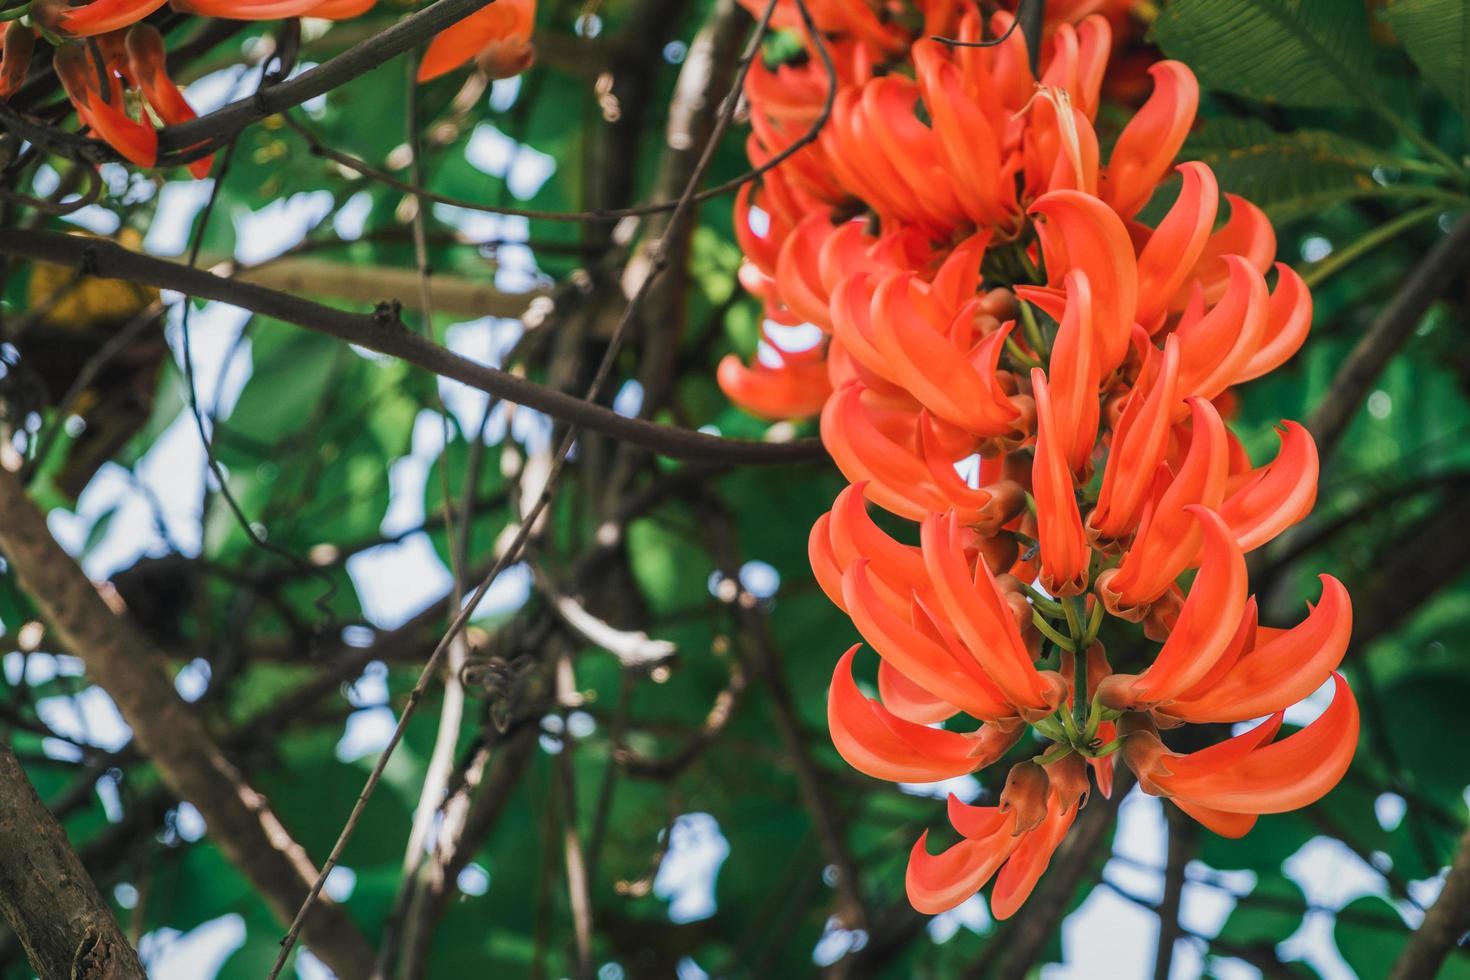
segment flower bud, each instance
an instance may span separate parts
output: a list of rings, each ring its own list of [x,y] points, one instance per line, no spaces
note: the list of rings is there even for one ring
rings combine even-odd
[[[1002,813],[1014,813],[1013,837],[1037,828],[1046,817],[1049,791],[1049,783],[1046,770],[1031,760],[1012,766],[1000,797],[999,808]]]
[[[1044,765],[1051,789],[1055,795],[1058,805],[1064,813],[1075,804],[1079,809],[1087,803],[1092,788],[1087,772],[1088,767],[1082,756],[1074,752],[1058,760]]]

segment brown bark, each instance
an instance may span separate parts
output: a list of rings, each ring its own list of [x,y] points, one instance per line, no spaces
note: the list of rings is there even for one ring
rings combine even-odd
[[[132,730],[139,749],[154,762],[165,785],[203,814],[210,836],[283,922],[291,921],[316,875],[315,865],[278,819],[263,796],[255,790],[209,736],[201,722],[178,695],[163,665],[130,621],[115,614],[76,563],[51,537],[43,514],[29,498],[16,475],[0,468],[0,546],[24,589],[53,628],[65,648],[83,661],[89,677],[109,693]],[[305,926],[305,936],[314,953],[341,977],[367,976],[373,964],[370,948],[342,907],[321,903]]]
[[[1429,909],[1421,926],[1413,935],[1395,963],[1389,980],[1416,980],[1435,976],[1445,959],[1470,928],[1470,828],[1466,829],[1439,897]]]
[[[93,980],[145,980],[146,975],[136,953],[123,934],[69,842],[62,827],[39,798],[10,747],[0,741],[0,912],[14,929],[27,954],[31,966],[43,980],[86,978]]]

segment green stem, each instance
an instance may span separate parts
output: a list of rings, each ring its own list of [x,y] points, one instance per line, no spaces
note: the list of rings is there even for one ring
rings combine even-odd
[[[1075,652],[1071,639],[1061,634],[1043,617],[1039,611],[1033,611],[1033,622],[1045,636],[1064,650]]]
[[[1019,306],[1024,333],[1030,346],[1036,351],[1038,357],[1045,357],[1049,352],[1033,310],[1030,303],[1022,301]]]
[[[1081,734],[1071,710],[1064,704],[1059,710],[1058,714],[1069,743],[1075,746],[1083,745]]]
[[[1063,614],[1061,604],[1055,600],[1047,597],[1032,586],[1022,583],[1022,589],[1034,605],[1049,615],[1058,616]]]
[[[1061,599],[1062,611],[1067,623],[1070,638],[1072,642],[1071,649],[1076,650],[1086,649],[1080,642],[1084,634],[1074,603],[1070,598]]]
[[[1023,367],[1027,369],[1041,366],[1041,361],[1037,358],[1026,353],[1013,338],[1008,336],[1004,343],[1005,350]]]
[[[1115,752],[1124,745],[1125,737],[1118,737],[1104,744],[1093,750],[1089,750],[1088,753],[1092,758],[1102,758]]]
[[[1045,737],[1055,742],[1066,743],[1067,739],[1063,731],[1052,718],[1042,718],[1031,724],[1032,726]]]
[[[1370,251],[1387,242],[1427,218],[1435,216],[1444,210],[1443,204],[1435,203],[1408,212],[1366,233],[1352,242],[1319,261],[1310,265],[1302,273],[1304,281],[1310,288],[1314,288],[1331,276]]]
[[[27,2],[17,7],[0,12],[0,22],[6,22],[16,20],[28,14],[31,9],[31,3]]]
[[[1096,639],[1102,622],[1104,610],[1102,602],[1099,598],[1095,603],[1088,622],[1081,648],[1085,651]]]
[[[1062,743],[1057,745],[1041,756],[1037,757],[1035,761],[1040,765],[1048,765],[1066,757],[1076,750],[1069,744]]]

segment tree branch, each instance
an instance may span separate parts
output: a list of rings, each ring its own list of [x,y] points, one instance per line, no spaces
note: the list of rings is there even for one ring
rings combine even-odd
[[[1470,930],[1470,827],[1466,828],[1450,870],[1438,897],[1426,914],[1421,926],[1413,935],[1395,963],[1389,980],[1413,980],[1436,976],[1445,959]]]
[[[278,819],[263,796],[250,786],[181,698],[148,643],[128,620],[115,615],[78,565],[52,538],[44,515],[29,498],[16,475],[0,467],[0,546],[26,593],[56,631],[64,646],[84,662],[88,675],[110,695],[133,732],[140,750],[155,763],[161,779],[175,794],[193,804],[205,818],[211,837],[278,916],[288,922],[316,876],[311,860]],[[371,952],[351,919],[339,905],[320,905],[305,927],[313,951],[340,976],[366,976],[373,963]]]
[[[1463,276],[1470,259],[1470,215],[1467,215],[1416,265],[1387,305],[1373,321],[1339,368],[1330,388],[1312,415],[1307,426],[1316,440],[1320,456],[1324,459],[1331,455],[1380,373],[1416,328],[1429,308],[1451,284]]]
[[[158,130],[158,147],[160,155],[179,150],[176,162],[184,162],[207,153],[198,151],[198,145],[234,135],[253,123],[336,89],[417,45],[495,0],[438,0],[432,4],[357,44],[341,54],[290,79],[264,88],[252,96],[235,101],[193,120]]]
[[[730,439],[626,417],[599,405],[464,358],[407,329],[392,304],[381,304],[373,314],[352,314],[286,293],[136,253],[110,242],[49,232],[17,230],[0,239],[0,254],[82,269],[88,275],[143,283],[233,305],[300,326],[390,356],[585,429],[603,433],[672,458],[755,465],[809,461],[826,457],[818,439],[800,439],[782,443]]]
[[[136,953],[122,933],[59,823],[42,803],[9,746],[0,741],[0,828],[5,838],[0,850],[0,911],[16,932],[32,967],[43,980],[69,980],[75,976],[103,980],[145,980],[146,975]]]

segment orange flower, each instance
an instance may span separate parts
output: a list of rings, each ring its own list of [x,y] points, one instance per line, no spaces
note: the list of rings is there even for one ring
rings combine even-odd
[[[32,15],[36,23],[63,37],[82,38],[105,34],[128,27],[142,20],[162,7],[167,0],[95,0],[80,6],[71,6],[64,0],[43,0],[32,5]]]
[[[30,64],[35,42],[34,30],[16,20],[7,25],[0,47],[0,99],[7,98],[19,89],[24,82]]]
[[[156,28],[147,24],[138,24],[129,29],[125,38],[126,48],[131,75],[152,109],[166,125],[174,125],[196,118],[196,114],[167,72],[163,38]],[[190,163],[187,168],[197,180],[209,175],[213,160],[212,155]]]
[[[997,877],[990,904],[992,915],[999,920],[1009,918],[1029,896],[1076,817],[1078,806],[1062,807],[1053,795],[1039,826],[1018,834],[1014,816],[998,807],[968,806],[951,795],[948,804],[950,822],[964,839],[938,856],[927,851],[927,832],[921,835],[911,851],[905,881],[907,894],[913,907],[924,914],[937,914],[961,904],[991,879]]]
[[[1017,741],[1025,728],[1019,724],[1008,727],[986,724],[968,735],[909,721],[888,710],[882,703],[864,696],[853,681],[850,667],[858,647],[854,646],[842,656],[834,673],[828,700],[828,722],[834,745],[847,763],[867,775],[893,781],[930,782],[965,774],[995,762]]]
[[[836,92],[820,58],[750,72],[751,161],[764,163],[810,129],[831,95],[832,117],[815,142],[737,196],[735,230],[745,254],[740,283],[763,302],[768,323],[816,325],[825,339],[801,355],[764,356],[749,369],[728,358],[718,372],[731,397],[768,417],[821,407],[821,438],[850,484],[812,528],[808,550],[818,583],[880,655],[877,701],[862,695],[851,678],[852,649],[840,660],[829,698],[829,725],[840,754],[862,772],[904,782],[950,778],[1002,759],[1031,725],[1047,747],[1012,767],[998,807],[948,806],[959,844],[932,856],[924,834],[911,852],[905,886],[916,910],[935,913],[958,905],[995,876],[991,912],[1005,919],[1028,897],[1095,783],[1110,794],[1119,749],[1147,792],[1169,796],[1204,824],[1226,835],[1246,833],[1258,814],[1305,805],[1329,790],[1349,763],[1356,738],[1357,710],[1342,680],[1331,710],[1306,730],[1271,745],[1283,709],[1308,695],[1339,666],[1351,632],[1351,604],[1338,581],[1324,576],[1322,600],[1291,630],[1260,627],[1243,557],[1306,516],[1315,499],[1319,459],[1307,430],[1287,421],[1275,459],[1255,466],[1228,427],[1237,385],[1280,367],[1299,349],[1311,325],[1312,299],[1301,277],[1274,260],[1275,234],[1260,208],[1227,194],[1228,220],[1217,230],[1221,191],[1205,164],[1173,162],[1195,117],[1199,86],[1183,64],[1155,63],[1150,94],[1102,159],[1093,125],[1104,88],[1113,27],[1089,1],[1050,4],[1038,79],[1020,32],[990,47],[949,46],[910,34],[919,22],[892,5],[808,0],[834,64]],[[1157,728],[1241,720],[1277,712],[1267,724],[1205,751],[1182,756],[1165,748]],[[1155,650],[1129,649],[1135,672],[1114,675],[1097,637],[1107,614],[1140,624]],[[927,33],[951,30],[961,42],[980,40],[982,19],[973,4],[918,2]],[[1181,175],[1181,191],[1155,228],[1136,219],[1172,167]],[[878,529],[866,502],[919,525],[917,548]],[[780,4],[775,22],[806,32],[794,5]],[[961,711],[983,723],[970,734],[943,728]],[[1014,21],[999,11],[984,34],[1001,35]]]
[[[1224,742],[1184,756],[1167,750],[1143,715],[1125,715],[1123,755],[1145,792],[1170,798],[1193,817],[1224,836],[1239,836],[1250,829],[1257,814],[1287,812],[1313,803],[1333,788],[1346,772],[1356,746],[1360,720],[1355,700],[1342,676],[1333,673],[1334,693],[1333,703],[1315,722],[1277,742],[1270,741],[1279,729],[1283,718],[1279,711],[1257,727]]]
[[[1037,410],[1037,434],[1032,479],[1032,487],[1036,502],[1043,585],[1052,595],[1074,596],[1087,588],[1089,551],[1076,499],[1072,474],[1063,455],[1065,450],[1054,417],[1052,403],[1045,376],[1039,368],[1032,371],[1032,384]]]
[[[97,71],[84,49],[77,44],[64,44],[55,51],[53,65],[64,88],[73,103],[82,122],[126,159],[140,166],[153,167],[157,157],[157,135],[151,125],[134,121],[122,110],[123,90],[121,82],[111,70],[104,71],[107,91],[102,90]]]
[[[490,78],[510,77],[528,69],[534,60],[534,49],[531,42],[536,10],[536,0],[496,0],[436,35],[426,49],[417,74],[418,82],[426,82],[456,69],[473,59]]]

